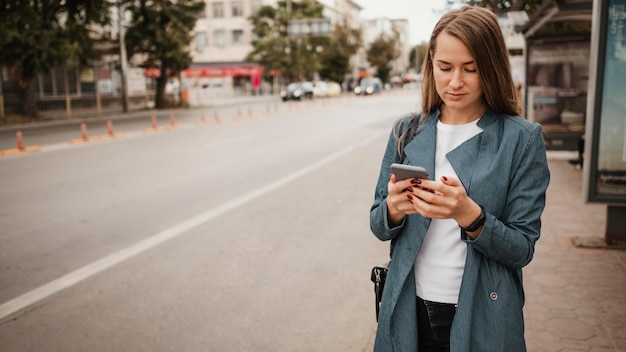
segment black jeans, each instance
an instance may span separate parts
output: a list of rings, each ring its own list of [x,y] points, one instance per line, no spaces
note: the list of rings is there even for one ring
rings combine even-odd
[[[456,310],[456,304],[451,304],[434,302],[422,300],[419,296],[417,299],[418,342],[420,352],[450,352],[450,331],[452,323]]]

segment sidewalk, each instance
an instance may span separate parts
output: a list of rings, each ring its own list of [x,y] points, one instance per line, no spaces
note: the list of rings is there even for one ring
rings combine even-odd
[[[604,238],[606,215],[606,204],[584,204],[582,196],[582,173],[567,163],[567,158],[553,152],[548,152],[551,180],[547,195],[547,204],[543,216],[542,235],[536,246],[534,260],[523,270],[526,296],[525,316],[526,324],[526,338],[528,351],[626,351],[626,250],[591,249],[576,248],[571,241],[575,237],[593,237]]]
[[[119,111],[108,112],[104,110],[99,116],[95,111],[87,113],[83,112],[79,113],[75,113],[74,117],[68,118],[64,116],[58,117],[51,117],[42,120],[29,123],[20,123],[4,125],[0,125],[0,131],[9,131],[55,125],[72,124],[89,121],[91,122],[96,121],[125,119],[149,116],[156,113],[163,115],[168,115],[171,113],[183,113],[198,110],[203,110],[234,106],[272,102],[280,102],[280,95],[261,95],[257,96],[219,97],[201,106],[197,106],[185,108],[160,109],[140,109],[127,112]]]

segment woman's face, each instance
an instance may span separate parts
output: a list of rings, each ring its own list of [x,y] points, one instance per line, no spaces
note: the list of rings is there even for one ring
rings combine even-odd
[[[455,111],[455,113],[474,114],[484,111],[485,104],[482,99],[483,93],[481,86],[476,63],[469,51],[462,41],[442,31],[438,36],[436,40],[436,50],[432,59],[433,63],[433,73],[437,92],[443,101],[445,106],[450,112]],[[465,116],[468,118],[473,118],[476,116]]]

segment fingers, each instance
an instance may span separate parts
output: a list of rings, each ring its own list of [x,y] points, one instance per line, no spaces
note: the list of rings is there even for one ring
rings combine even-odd
[[[458,179],[451,177],[442,176],[441,179],[442,184],[443,184],[454,187],[458,187],[462,186],[461,182]]]
[[[405,214],[415,214],[416,212],[407,195],[412,191],[411,186],[411,180],[406,180],[396,181],[395,175],[390,175],[390,180],[388,183],[388,191],[387,202],[389,210],[394,214],[398,213]]]
[[[444,176],[440,178],[441,182],[429,180],[418,180],[418,182],[412,190],[413,201],[412,203],[418,213],[423,216],[431,218],[453,218],[463,210],[463,204],[467,204],[468,197],[465,188],[458,179]]]
[[[448,218],[454,218],[461,214],[466,207],[468,199],[470,200],[462,183],[457,178],[444,176],[440,178],[440,182],[424,179],[408,179],[398,181],[394,174],[390,174],[387,203],[391,213],[398,214],[419,214],[425,217],[441,219]]]

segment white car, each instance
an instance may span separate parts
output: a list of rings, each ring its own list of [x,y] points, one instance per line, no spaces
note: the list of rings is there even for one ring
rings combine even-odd
[[[281,99],[284,101],[292,100],[313,99],[314,97],[314,87],[312,83],[307,81],[303,81],[301,82],[294,82],[289,84],[285,89],[280,92]]]
[[[330,82],[327,82],[328,87],[327,92],[327,96],[332,97],[338,96],[341,95],[342,90],[340,84],[336,82],[328,81]]]
[[[324,97],[328,96],[328,86],[326,82],[322,81],[318,81],[314,83],[314,96],[317,97]]]

